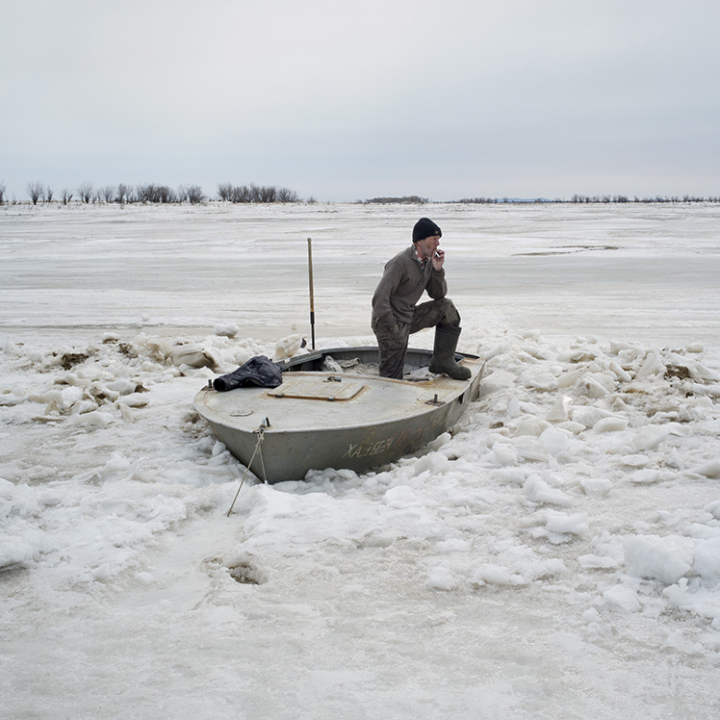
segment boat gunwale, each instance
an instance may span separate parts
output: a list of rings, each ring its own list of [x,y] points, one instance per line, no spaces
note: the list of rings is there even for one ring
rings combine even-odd
[[[440,404],[434,405],[426,401],[415,409],[402,411],[393,417],[360,423],[337,425],[315,425],[311,427],[297,428],[276,429],[271,425],[263,427],[263,418],[257,428],[244,428],[232,423],[218,412],[204,402],[204,391],[211,391],[206,387],[199,391],[195,398],[195,409],[201,403],[207,414],[199,412],[208,421],[242,433],[255,434],[262,428],[266,435],[292,435],[305,433],[332,432],[343,430],[361,430],[365,428],[383,427],[398,422],[422,417],[436,413],[445,405],[449,405],[458,400],[474,384],[477,374],[464,381],[462,387],[452,391]],[[279,401],[300,400],[304,402],[328,402],[328,400],[308,398],[273,398]],[[352,375],[343,377],[357,378],[361,377],[373,380],[379,379],[372,376]],[[407,383],[407,380],[393,380],[392,382]],[[417,382],[412,385],[417,386]]]
[[[427,400],[420,406],[405,410],[390,418],[350,424],[317,426],[301,428],[273,429],[272,425],[263,428],[264,417],[257,428],[244,428],[230,422],[230,415],[225,416],[207,405],[204,399],[208,392],[217,392],[207,385],[195,395],[194,407],[208,422],[217,424],[240,433],[255,434],[262,428],[265,434],[275,436],[300,434],[359,430],[385,426],[412,418],[420,418],[434,414],[445,405],[453,404],[476,383],[482,375],[483,364],[478,356],[461,353],[456,353],[474,364],[479,363],[477,370],[466,380],[456,380],[458,387],[449,389],[441,404],[435,405]],[[376,375],[365,375],[358,373],[331,373],[308,370],[304,371],[296,370],[287,374],[299,376],[315,376],[322,374],[353,380],[360,379],[374,383],[388,382],[414,388],[425,387],[432,392],[432,385],[445,377],[440,375],[433,379],[416,381],[381,377]],[[319,360],[333,352],[347,351],[351,353],[360,351],[377,352],[376,346],[362,347],[335,348],[297,356],[288,361],[296,360],[295,365],[310,361]],[[294,400],[305,402],[329,402],[325,399],[301,398],[280,398],[266,394],[267,399],[288,402]],[[244,388],[218,393],[223,396]],[[432,351],[419,350],[424,355],[431,355]],[[275,388],[257,388],[266,392]],[[418,351],[408,349],[409,353]],[[365,388],[359,394],[365,394]],[[205,413],[197,406],[201,405]],[[335,401],[343,403],[349,401]]]
[[[314,349],[303,355],[297,355],[287,359],[279,361],[278,363],[283,371],[298,372],[291,369],[295,366],[321,359],[329,355],[338,354],[378,353],[378,346],[349,346],[347,347],[338,347],[323,349]],[[406,359],[418,355],[429,358],[432,357],[433,351],[428,349],[420,348],[408,348],[406,352]],[[466,359],[475,361],[481,360],[480,356],[468,353],[456,351],[455,358]],[[401,382],[413,382],[403,379],[392,379]],[[369,377],[377,377],[374,374]]]
[[[435,413],[441,408],[458,400],[474,384],[477,374],[463,382],[463,386],[452,390],[441,403],[437,405],[431,404],[427,401],[416,408],[402,412],[390,418],[360,423],[345,424],[329,426],[316,425],[311,427],[299,428],[276,429],[271,425],[264,428],[265,433],[273,435],[333,431],[379,427],[392,423],[412,418],[418,418]],[[199,391],[195,398],[195,406],[198,410],[198,404],[202,404],[205,412],[199,412],[209,422],[216,423],[240,432],[249,433],[255,433],[262,427],[262,423],[255,429],[241,427],[236,424],[231,424],[229,415],[225,417],[220,413],[207,405],[204,401],[205,394],[213,389],[205,387]],[[288,402],[294,400],[300,400],[304,402],[329,402],[323,399],[293,398],[278,398],[268,395],[275,400]],[[342,377],[356,378],[360,377],[372,380],[379,380],[372,376],[348,375]],[[420,386],[416,383],[412,383],[416,387]],[[407,381],[393,381],[407,383]],[[316,373],[306,373],[311,375]]]

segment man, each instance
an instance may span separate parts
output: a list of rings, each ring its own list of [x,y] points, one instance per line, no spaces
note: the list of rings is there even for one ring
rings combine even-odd
[[[429,218],[421,218],[413,227],[413,245],[398,254],[388,262],[372,299],[372,325],[379,347],[381,376],[402,379],[404,362],[409,335],[427,327],[436,327],[433,356],[429,368],[433,373],[445,373],[455,379],[462,380],[470,378],[470,370],[457,364],[454,358],[460,331],[460,316],[452,301],[446,298],[447,288],[443,266],[446,253],[438,248],[442,230]],[[425,290],[433,300],[416,305]]]

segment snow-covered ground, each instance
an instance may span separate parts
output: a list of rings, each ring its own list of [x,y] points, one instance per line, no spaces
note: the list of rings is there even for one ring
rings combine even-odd
[[[720,694],[720,207],[655,205],[412,206],[312,205],[254,207],[215,205],[196,207],[1,207],[0,224],[0,713],[3,718],[328,718],[717,718]],[[488,359],[482,393],[456,429],[417,455],[365,475],[324,469],[299,482],[268,486],[249,480],[226,517],[245,470],[214,438],[192,408],[193,396],[208,380],[258,354],[281,355],[309,333],[307,237],[313,245],[317,345],[370,343],[369,300],[386,260],[409,243],[411,225],[425,213],[442,227],[450,294],[464,317],[460,347]],[[414,345],[431,347],[432,332],[416,335]]]

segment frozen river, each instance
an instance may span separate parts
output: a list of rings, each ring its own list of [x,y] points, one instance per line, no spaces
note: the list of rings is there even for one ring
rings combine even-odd
[[[0,716],[3,720],[112,719],[242,720],[586,720],[717,720],[720,695],[720,208],[716,205],[447,205],[401,206],[329,205],[243,206],[212,204],[196,207],[0,206]],[[370,343],[370,298],[387,259],[409,244],[411,228],[421,214],[442,226],[450,294],[464,317],[459,349],[480,354],[488,363],[479,397],[455,428],[415,455],[364,474],[322,467],[298,481],[266,486],[249,477],[230,517],[225,517],[245,472],[193,410],[193,397],[209,380],[259,354],[278,355],[310,335],[306,238],[312,237],[318,345]],[[429,330],[412,339],[419,347],[433,344]]]
[[[313,238],[314,280],[318,335],[369,334],[369,301],[386,260],[409,242],[410,230],[419,213],[431,214],[443,228],[449,286],[467,326],[489,323],[565,335],[594,333],[635,339],[716,341],[720,333],[720,231],[720,210],[717,206],[609,205],[370,206],[317,204],[278,207],[218,205],[198,207],[7,207],[0,211],[0,328],[144,328],[166,332],[182,328],[194,333],[207,333],[218,323],[238,322],[243,333],[267,339],[290,332],[308,332],[307,237]]]

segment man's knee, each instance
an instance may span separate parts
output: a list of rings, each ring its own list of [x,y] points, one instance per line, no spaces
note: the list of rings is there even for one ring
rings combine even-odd
[[[460,316],[453,302],[446,298],[429,301],[416,307],[410,332],[413,333],[423,329],[433,327],[439,325],[460,325]]]
[[[444,325],[459,325],[461,320],[460,314],[452,301],[446,297],[438,301],[441,305],[441,318],[437,324]]]

